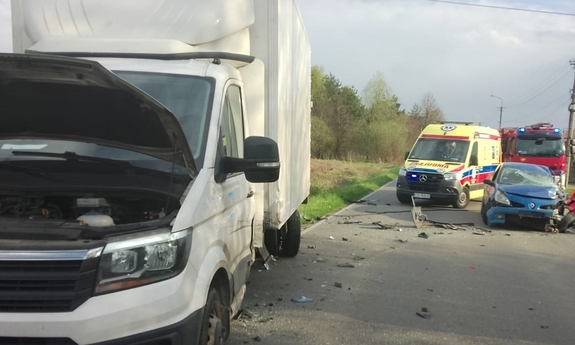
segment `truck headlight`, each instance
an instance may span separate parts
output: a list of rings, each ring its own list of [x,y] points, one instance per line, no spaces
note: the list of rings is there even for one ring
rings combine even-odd
[[[508,205],[511,206],[511,203],[504,193],[498,190],[498,191],[495,192],[494,199],[496,202],[504,205]]]
[[[124,238],[115,242],[108,243],[103,251],[99,266],[95,290],[95,294],[102,294],[136,287],[172,278],[182,272],[188,259],[191,242],[191,230],[172,233],[167,228],[166,231],[138,237]]]
[[[407,170],[405,168],[401,168],[399,171],[399,176],[406,176],[407,174]]]

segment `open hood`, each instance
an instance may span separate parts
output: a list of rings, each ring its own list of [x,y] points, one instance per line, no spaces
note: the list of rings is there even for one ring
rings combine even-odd
[[[96,62],[82,59],[39,55],[17,54],[0,54],[0,139],[44,139],[69,140],[99,144],[142,153],[187,167],[197,173],[192,154],[180,124],[174,115],[156,100],[112,73]]]

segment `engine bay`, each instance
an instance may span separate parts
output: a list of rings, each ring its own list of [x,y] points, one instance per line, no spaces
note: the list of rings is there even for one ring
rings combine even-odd
[[[159,219],[174,211],[176,203],[171,203],[170,209],[166,211],[166,198],[135,198],[103,197],[99,195],[67,196],[12,196],[0,195],[0,218],[11,218],[37,220],[62,220],[95,227],[102,227],[143,222]]]

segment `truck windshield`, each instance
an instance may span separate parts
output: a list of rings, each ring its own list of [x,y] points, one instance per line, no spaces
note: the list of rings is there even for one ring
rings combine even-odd
[[[184,75],[143,72],[121,71],[113,71],[117,75],[137,87],[161,103],[176,116],[185,134],[196,163],[199,169],[203,166],[205,147],[207,138],[212,105],[214,80],[212,78]]]
[[[409,159],[430,160],[449,162],[455,162],[460,163],[465,162],[469,147],[469,141],[455,140],[419,138],[410,154]]]
[[[565,149],[564,144],[560,137],[548,138],[527,137],[529,138],[517,138],[516,148],[517,154],[523,156],[553,157],[559,157],[565,155]]]

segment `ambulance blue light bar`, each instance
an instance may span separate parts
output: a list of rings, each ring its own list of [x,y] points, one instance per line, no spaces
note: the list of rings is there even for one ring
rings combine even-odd
[[[560,133],[561,131],[561,129],[559,128],[555,128],[554,131],[556,133]]]
[[[518,132],[523,133],[527,130],[523,127],[519,127],[521,128],[518,128]]]

